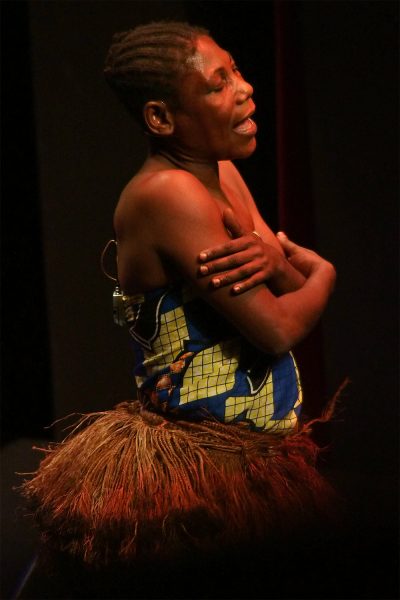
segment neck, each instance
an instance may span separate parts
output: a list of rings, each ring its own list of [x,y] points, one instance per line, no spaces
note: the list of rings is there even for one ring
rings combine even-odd
[[[150,144],[150,149],[148,161],[160,167],[181,169],[189,172],[201,181],[209,190],[220,194],[221,190],[219,176],[218,160],[212,160],[192,155],[181,149],[172,148],[168,145],[153,142],[153,139]]]

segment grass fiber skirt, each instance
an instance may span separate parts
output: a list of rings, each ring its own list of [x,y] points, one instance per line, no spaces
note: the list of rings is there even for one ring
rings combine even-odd
[[[211,420],[195,423],[145,411],[138,401],[120,403],[114,409],[80,416],[63,442],[50,444],[46,450],[37,471],[23,481],[21,492],[40,529],[42,541],[55,551],[67,553],[90,565],[129,564],[133,562],[179,558],[192,551],[211,553],[240,544],[259,543],[266,539],[285,538],[319,518],[330,517],[336,503],[336,493],[317,468],[317,459],[321,450],[311,437],[312,422],[289,435],[281,436],[275,433],[251,431],[247,426],[224,424]],[[328,411],[318,422],[329,419]]]

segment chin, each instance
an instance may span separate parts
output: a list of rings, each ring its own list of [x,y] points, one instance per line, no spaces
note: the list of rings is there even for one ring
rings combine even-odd
[[[245,159],[249,157],[253,154],[256,149],[257,143],[255,137],[253,137],[248,143],[247,145],[241,148],[235,148],[235,151],[232,157],[230,158],[234,160],[237,159]]]

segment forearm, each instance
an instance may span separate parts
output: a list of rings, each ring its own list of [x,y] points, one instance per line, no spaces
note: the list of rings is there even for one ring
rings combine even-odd
[[[314,267],[300,289],[282,294],[278,298],[263,286],[251,290],[242,296],[232,297],[230,301],[223,304],[223,313],[252,344],[264,352],[278,355],[290,350],[309,334],[323,313],[334,286],[335,276],[335,270],[328,262],[324,261]],[[214,298],[209,298],[213,304],[219,295],[218,292]],[[244,311],[237,308],[243,303]],[[220,311],[222,307],[216,306]]]
[[[278,300],[282,314],[287,316],[282,321],[280,332],[281,336],[276,345],[283,344],[279,351],[284,351],[289,349],[296,345],[309,334],[321,317],[325,309],[334,287],[336,277],[335,270],[331,264],[327,262],[323,262],[315,268],[307,279],[303,275],[303,284],[298,290],[281,295]]]
[[[205,250],[199,255],[199,259],[202,263],[199,268],[199,274],[204,275],[215,274],[212,280],[214,287],[232,285],[233,293],[242,293],[263,282],[277,296],[297,290],[304,284],[305,278],[287,259],[277,241],[274,239],[274,246],[264,243],[260,238],[259,234],[253,237],[252,233],[237,239],[231,240],[220,246]]]
[[[274,277],[270,278],[266,283],[271,291],[277,296],[295,291],[303,287],[306,280],[307,279],[286,260],[284,259],[281,272],[277,273]]]

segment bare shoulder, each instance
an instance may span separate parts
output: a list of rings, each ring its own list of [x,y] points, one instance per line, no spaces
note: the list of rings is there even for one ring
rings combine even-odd
[[[214,200],[205,186],[193,175],[183,170],[172,169],[142,173],[134,177],[125,188],[122,193],[114,214],[114,228],[117,234],[130,233],[144,227],[153,230],[157,223],[165,227],[173,220],[179,220],[183,223],[198,219],[202,220],[220,213]]]
[[[210,196],[208,191],[202,183],[193,175],[187,171],[176,169],[169,169],[146,174],[140,183],[140,200],[149,204],[150,208],[154,206],[158,207],[161,202],[164,206],[167,201],[169,206],[177,204],[182,207],[182,198],[187,197],[193,199],[204,199]],[[185,201],[184,205],[189,204]]]
[[[152,172],[139,174],[133,178],[122,192],[119,204],[121,208],[140,206],[140,209],[152,210],[153,207],[157,207],[161,203],[171,203],[179,202],[181,205],[182,195],[201,198],[211,197],[209,193],[203,184],[192,174],[183,170],[175,169],[169,169]]]

